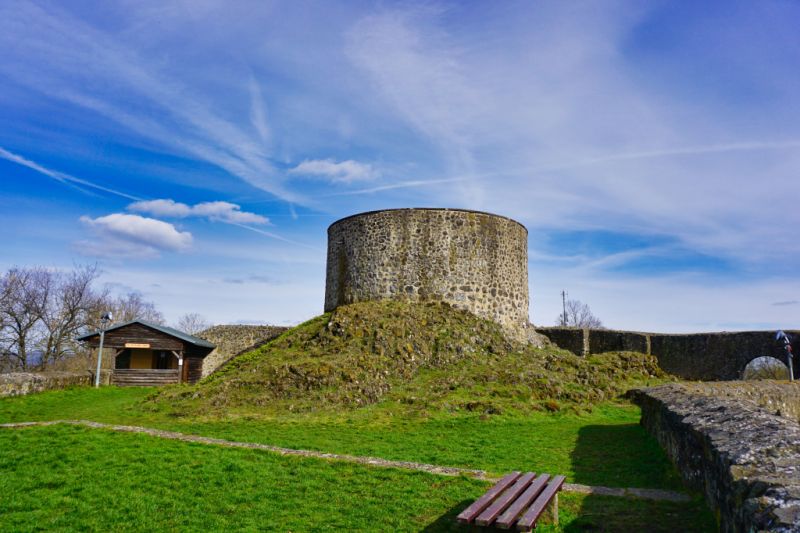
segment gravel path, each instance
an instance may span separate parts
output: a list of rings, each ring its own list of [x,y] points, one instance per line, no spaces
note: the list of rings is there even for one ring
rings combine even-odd
[[[500,479],[482,470],[450,467],[414,462],[390,460],[372,457],[328,453],[317,451],[286,448],[258,443],[234,441],[144,427],[100,423],[86,420],[55,420],[47,421],[7,423],[0,424],[0,428],[15,429],[30,427],[64,424],[129,433],[138,433],[166,439],[236,448],[256,449],[286,455],[309,457],[354,463],[372,466],[421,471],[437,475],[458,476],[462,475],[480,480],[493,481]],[[663,501],[684,502],[691,500],[686,494],[666,490],[634,488],[617,488],[565,483],[562,490],[570,492]]]

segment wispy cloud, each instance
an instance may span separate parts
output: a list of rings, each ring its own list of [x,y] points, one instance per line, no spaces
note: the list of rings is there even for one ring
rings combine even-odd
[[[258,134],[261,141],[268,145],[271,140],[271,134],[267,119],[267,111],[262,92],[259,84],[255,77],[251,75],[249,83],[249,88],[251,100],[250,119],[251,123]]]
[[[770,305],[780,307],[793,306],[800,305],[800,301],[796,300],[785,300],[787,301],[782,301],[774,302]]]
[[[337,162],[332,159],[325,159],[321,160],[305,160],[287,172],[295,176],[304,177],[322,178],[334,183],[341,183],[348,184],[360,181],[369,181],[377,177],[380,174],[375,170],[371,164],[362,163],[352,160],[348,160]]]
[[[266,123],[257,88],[249,88],[253,93],[253,115],[257,123],[258,137],[252,136],[238,126],[236,122],[222,117],[204,98],[168,74],[153,67],[154,63],[142,57],[134,50],[124,47],[119,40],[52,6],[46,10],[32,3],[9,2],[0,7],[0,42],[16,50],[19,60],[0,61],[0,70],[7,76],[37,92],[92,110],[145,137],[216,165],[252,185],[286,199],[303,203],[302,196],[285,189],[282,184],[282,178],[270,161],[270,152],[265,146]]]
[[[156,199],[158,200],[140,201],[129,205],[127,209],[131,211],[140,212],[160,217],[175,218],[200,217],[215,221],[220,221],[228,223],[253,224],[269,224],[269,218],[254,213],[243,211],[239,205],[223,201],[205,202],[196,204],[192,206],[169,199]]]
[[[473,151],[477,146],[474,124],[478,122],[485,106],[481,99],[480,85],[473,84],[465,62],[467,48],[461,46],[439,22],[446,9],[434,3],[423,7],[417,6],[384,10],[363,17],[349,30],[346,52],[354,64],[365,76],[385,104],[401,119],[438,146],[446,160],[450,171],[458,173],[472,173],[475,161]],[[467,184],[459,189],[472,202],[478,201],[475,190]]]

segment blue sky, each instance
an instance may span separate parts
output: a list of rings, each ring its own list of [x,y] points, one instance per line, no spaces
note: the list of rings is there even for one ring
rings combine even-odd
[[[531,321],[551,326],[560,311],[560,290],[587,303],[608,327],[672,332],[798,326],[800,309],[800,4],[792,1],[726,2],[523,1],[519,2],[218,2],[214,1],[22,2],[7,0],[0,9],[0,267],[40,264],[56,268],[97,261],[114,291],[139,290],[171,319],[195,311],[215,322],[295,323],[322,312],[327,225],[359,211],[398,207],[452,207],[478,209],[513,217],[529,228]]]

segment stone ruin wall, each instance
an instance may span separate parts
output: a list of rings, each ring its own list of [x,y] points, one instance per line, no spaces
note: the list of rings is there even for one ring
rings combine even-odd
[[[674,334],[649,333],[600,329],[590,329],[555,327],[537,328],[537,332],[545,336],[558,346],[579,355],[586,355],[614,351],[634,351],[654,355],[664,371],[684,379],[709,381],[718,380],[736,380],[740,378],[747,364],[756,357],[769,356],[786,363],[783,345],[774,339],[775,331],[756,331]],[[788,330],[795,355],[800,353],[800,331]],[[800,369],[796,364],[795,373],[800,376]]]
[[[631,395],[642,410],[641,424],[654,436],[675,465],[688,486],[702,493],[719,520],[720,531],[727,533],[756,531],[787,532],[800,531],[800,425],[792,415],[800,410],[800,386],[793,383],[755,383],[728,382],[718,383],[673,384],[633,391]]]
[[[206,377],[235,357],[245,352],[253,349],[277,337],[289,328],[276,326],[248,325],[216,325],[196,335],[216,345],[216,348],[203,360],[202,377]]]
[[[441,301],[500,324],[511,338],[521,341],[528,340],[528,312],[527,229],[519,223],[504,217],[480,212],[452,209],[398,209],[364,213],[342,219],[329,226],[325,311],[330,311],[341,305],[377,299],[393,299],[416,302]]]
[[[47,372],[24,372],[0,373],[0,398],[10,396],[17,396],[78,386],[91,386],[93,382],[93,372],[65,372],[49,371]]]

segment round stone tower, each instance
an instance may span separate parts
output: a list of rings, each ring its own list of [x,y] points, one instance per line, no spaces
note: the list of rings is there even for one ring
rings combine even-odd
[[[328,247],[325,310],[330,311],[340,305],[369,300],[394,299],[419,302],[430,301],[443,301],[501,325],[509,336],[522,341],[526,340],[528,320],[527,230],[522,224],[508,218],[487,213],[456,209],[421,209],[416,208],[375,211],[354,215],[335,222],[328,229]]]

